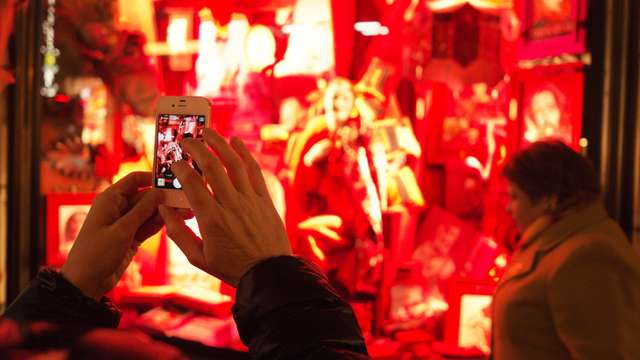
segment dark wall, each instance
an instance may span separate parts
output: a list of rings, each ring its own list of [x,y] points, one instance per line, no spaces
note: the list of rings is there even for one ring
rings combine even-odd
[[[37,267],[41,262],[40,256],[44,253],[44,245],[41,235],[44,229],[42,221],[39,191],[39,120],[41,116],[40,96],[41,76],[41,56],[39,50],[41,31],[42,1],[30,1],[27,9],[23,9],[16,14],[14,32],[10,54],[16,70],[16,84],[10,88],[9,108],[8,179],[9,197],[8,202],[7,303],[11,302],[28,283],[35,274]]]
[[[640,164],[638,113],[638,98],[639,38],[640,3],[635,0],[590,0],[587,24],[587,34],[588,48],[592,55],[592,65],[586,68],[583,134],[590,141],[588,155],[592,159],[600,173],[604,192],[604,200],[611,216],[617,220],[628,235],[633,236],[638,230],[639,187],[640,179],[638,168]]]

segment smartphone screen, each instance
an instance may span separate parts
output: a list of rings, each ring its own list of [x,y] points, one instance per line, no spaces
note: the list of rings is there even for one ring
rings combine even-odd
[[[180,189],[182,187],[177,178],[171,171],[171,167],[174,162],[181,160],[185,160],[195,169],[200,173],[201,172],[197,165],[185,151],[184,153],[180,143],[185,139],[190,138],[202,138],[205,127],[205,115],[190,115],[160,114],[158,118],[158,122],[156,138],[156,149],[155,187],[163,189]]]

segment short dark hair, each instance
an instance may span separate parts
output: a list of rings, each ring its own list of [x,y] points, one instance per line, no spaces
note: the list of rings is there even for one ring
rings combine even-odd
[[[518,152],[508,161],[503,170],[503,176],[518,187],[534,201],[538,201],[542,197],[554,195],[558,195],[558,211],[563,211],[571,207],[594,201],[599,197],[601,190],[597,173],[591,161],[578,153],[562,142],[558,141],[539,141],[530,145],[525,149]]]

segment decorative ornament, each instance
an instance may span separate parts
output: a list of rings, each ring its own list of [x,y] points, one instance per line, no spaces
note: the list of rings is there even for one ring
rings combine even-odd
[[[360,80],[355,86],[354,90],[358,92],[370,94],[382,103],[386,100],[385,91],[389,78],[395,73],[395,69],[393,65],[383,61],[377,57],[373,57],[366,71]]]
[[[56,0],[48,0],[45,20],[43,22],[43,32],[44,44],[41,49],[41,53],[43,54],[43,86],[41,89],[41,95],[45,97],[52,98],[57,94],[59,87],[55,81],[55,77],[59,70],[59,67],[57,63],[57,58],[60,54],[60,50],[55,47],[55,10]]]

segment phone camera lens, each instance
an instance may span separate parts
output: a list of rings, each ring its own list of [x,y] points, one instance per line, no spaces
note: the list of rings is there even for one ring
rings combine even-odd
[[[170,106],[175,107],[175,104],[173,104]]]

